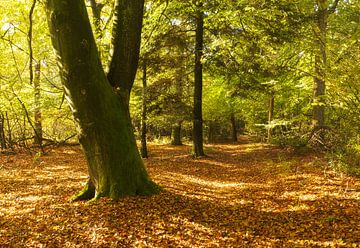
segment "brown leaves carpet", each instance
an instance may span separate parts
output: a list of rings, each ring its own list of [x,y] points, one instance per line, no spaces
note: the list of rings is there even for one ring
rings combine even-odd
[[[191,146],[150,145],[150,158],[144,161],[153,180],[163,187],[163,193],[149,197],[129,197],[116,202],[106,199],[90,203],[69,203],[70,197],[81,189],[81,184],[86,181],[86,166],[79,147],[62,147],[49,151],[49,155],[40,157],[25,154],[9,155],[1,155],[0,162],[0,247],[360,247],[360,180],[355,178],[332,172],[321,155],[313,154],[297,155],[290,152],[261,144],[239,144],[206,145],[207,158],[195,159],[190,155]]]

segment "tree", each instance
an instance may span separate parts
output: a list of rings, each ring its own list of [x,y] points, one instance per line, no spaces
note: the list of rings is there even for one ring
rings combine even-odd
[[[312,118],[314,131],[324,128],[325,124],[325,93],[326,85],[327,61],[327,36],[328,16],[333,13],[334,13],[338,4],[339,0],[335,0],[331,6],[329,6],[326,0],[316,0],[316,14],[314,31],[315,49],[315,69],[314,82],[313,105],[313,114]]]
[[[143,86],[142,91],[142,105],[141,124],[141,154],[142,158],[148,158],[147,143],[147,121],[146,123],[147,115],[147,103],[146,105],[147,97],[147,66],[146,59],[144,59],[142,67],[143,72],[142,79]]]
[[[202,72],[202,66],[203,44],[204,22],[204,13],[202,9],[203,5],[202,1],[197,2],[196,19],[196,36],[195,55],[195,59],[194,76],[195,80],[194,87],[194,109],[193,132],[193,146],[194,154],[196,157],[200,156],[204,156],[203,143],[203,131],[202,108]]]
[[[78,126],[79,140],[83,148],[88,165],[89,179],[85,187],[73,200],[80,200],[103,197],[108,197],[115,199],[128,195],[147,195],[157,192],[158,188],[149,178],[137,148],[131,124],[129,109],[129,95],[133,84],[138,62],[144,0],[136,0],[132,1],[120,0],[116,1],[112,43],[113,47],[113,52],[107,76],[102,67],[86,8],[83,0],[48,0],[46,4],[47,16],[53,45],[57,53],[60,64],[60,73],[66,96]]]

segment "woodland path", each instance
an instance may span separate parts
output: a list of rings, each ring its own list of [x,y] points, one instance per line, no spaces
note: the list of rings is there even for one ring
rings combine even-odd
[[[129,197],[116,202],[106,199],[90,203],[69,203],[69,198],[81,188],[81,183],[86,181],[86,166],[79,147],[65,146],[49,151],[49,155],[40,157],[27,154],[1,155],[0,160],[0,247],[329,247],[360,247],[360,179],[338,174],[331,171],[322,155],[311,153],[299,155],[289,151],[258,143],[248,143],[243,140],[235,144],[207,145],[205,151],[210,156],[195,160],[190,154],[191,146],[150,145],[150,158],[145,160],[150,176],[165,189],[162,193],[149,197]]]

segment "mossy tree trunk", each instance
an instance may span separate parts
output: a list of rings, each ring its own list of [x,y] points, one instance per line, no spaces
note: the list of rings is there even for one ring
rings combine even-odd
[[[199,1],[195,1],[197,5],[196,16],[196,33],[195,56],[195,61],[194,76],[195,80],[194,85],[195,83],[194,90],[194,109],[193,132],[193,152],[196,157],[200,156],[204,156],[203,143],[203,130],[202,107],[202,89],[203,85],[202,80],[202,66],[203,44],[204,22],[204,13],[202,9],[203,5],[202,1],[200,0]]]
[[[129,75],[124,73],[128,68],[122,70],[124,78],[114,74],[110,78],[115,81],[109,82],[102,67],[84,2],[83,0],[47,0],[46,7],[52,41],[59,60],[61,77],[66,96],[78,126],[79,139],[88,162],[89,180],[83,191],[73,199],[78,200],[105,197],[110,197],[114,199],[129,195],[145,195],[154,193],[159,189],[149,178],[137,148],[131,124],[128,105],[128,98],[132,84],[131,80],[135,75],[137,64],[133,61],[138,55],[139,48],[135,50],[132,46],[139,45],[141,24],[142,20],[143,0],[123,1],[117,1],[117,6],[121,6],[122,10],[117,9],[117,14],[123,14],[121,18],[123,27],[129,33],[135,28],[134,33],[139,34],[131,36],[124,35],[127,39],[121,38],[124,43],[119,44],[117,38],[120,32],[115,32],[113,41],[115,45],[114,50],[127,50],[123,47],[130,46],[129,50],[134,53],[132,57],[121,57],[116,60],[122,60],[121,64],[114,63],[113,71],[122,66],[128,66],[130,59],[133,67],[128,71]],[[114,28],[118,28],[118,23]]]

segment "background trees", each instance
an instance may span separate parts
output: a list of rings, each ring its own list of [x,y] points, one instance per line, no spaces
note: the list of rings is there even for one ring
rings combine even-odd
[[[201,58],[203,83],[203,136],[206,143],[224,140],[236,140],[235,131],[240,131],[259,139],[282,145],[303,146],[309,144],[330,150],[343,162],[356,153],[358,145],[359,107],[359,19],[360,7],[358,1],[318,1],[310,0],[295,2],[286,0],[276,1],[219,1],[203,1],[204,23],[204,45]],[[1,56],[0,78],[1,82],[0,139],[2,148],[31,147],[35,138],[34,128],[39,129],[39,119],[35,119],[35,112],[41,112],[42,141],[45,147],[50,143],[66,141],[76,141],[74,124],[69,108],[64,102],[64,97],[47,33],[44,10],[41,1],[36,3],[32,16],[32,57],[30,61],[29,38],[30,23],[29,15],[33,1],[7,2],[0,12],[1,30],[0,36]],[[192,140],[192,115],[195,78],[194,74],[196,45],[196,6],[193,1],[149,1],[145,1],[145,6],[140,57],[140,65],[131,95],[129,99],[133,126],[136,134],[140,137],[142,109],[142,99],[146,103],[147,139],[154,140],[162,139],[178,144]],[[107,66],[111,48],[110,43],[116,8],[113,1],[86,1],[87,9],[91,19],[102,64]],[[35,65],[40,65],[39,81],[40,89],[32,81],[29,72],[31,61],[35,80]],[[321,137],[313,134],[314,120],[319,117],[320,126],[327,126]],[[327,90],[314,95],[314,83],[325,82]],[[142,72],[146,64],[147,94],[142,94]]]

